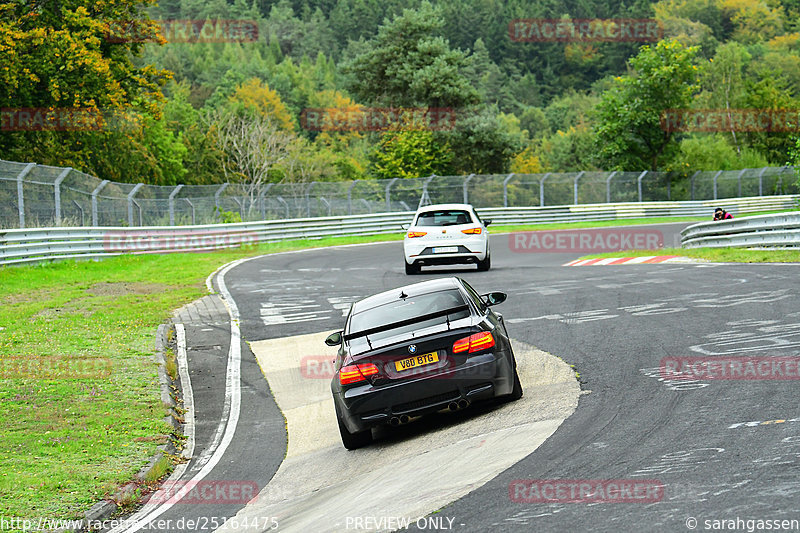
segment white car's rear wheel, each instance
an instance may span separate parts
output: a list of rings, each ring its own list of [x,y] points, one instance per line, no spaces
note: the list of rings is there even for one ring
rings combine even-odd
[[[483,261],[477,261],[478,271],[487,271],[490,269],[491,265],[491,257],[489,252],[487,249],[487,253]]]
[[[405,263],[405,273],[408,275],[412,275],[420,273],[420,268],[418,265]]]

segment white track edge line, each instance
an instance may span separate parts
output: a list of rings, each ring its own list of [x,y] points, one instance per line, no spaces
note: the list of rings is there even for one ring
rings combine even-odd
[[[193,392],[191,381],[188,369],[188,359],[185,328],[182,323],[175,324],[176,329],[178,353],[177,358],[178,367],[183,393],[183,405],[185,410],[184,417],[185,424],[184,431],[187,441],[181,456],[188,460],[193,456],[195,445],[195,416]]]
[[[110,533],[118,533],[124,531],[128,533],[134,533],[140,530],[181,500],[192,488],[198,482],[205,478],[221,459],[233,438],[240,414],[241,400],[241,381],[240,374],[241,352],[241,338],[239,326],[239,311],[225,284],[224,277],[227,272],[234,267],[251,258],[237,260],[223,267],[219,274],[218,281],[221,295],[227,307],[231,320],[231,338],[226,376],[226,400],[230,399],[230,413],[225,428],[223,438],[209,460],[198,473],[181,488],[174,496],[170,497],[168,501],[149,510],[144,508],[120,526],[113,529]],[[170,478],[174,477],[177,469]]]

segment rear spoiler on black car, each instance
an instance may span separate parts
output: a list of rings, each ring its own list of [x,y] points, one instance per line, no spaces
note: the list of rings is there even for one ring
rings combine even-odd
[[[401,327],[448,315],[469,309],[468,305],[464,304],[456,307],[427,314],[417,317],[396,322],[352,333],[347,334],[343,336],[344,340],[350,340]]]

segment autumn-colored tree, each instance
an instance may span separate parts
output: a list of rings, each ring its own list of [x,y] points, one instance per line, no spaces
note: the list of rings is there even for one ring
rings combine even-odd
[[[240,105],[246,110],[268,120],[283,130],[293,132],[295,128],[293,119],[277,92],[269,88],[268,84],[256,78],[251,78],[236,88],[230,99],[231,103]]]
[[[161,99],[160,85],[167,77],[167,72],[149,66],[135,67],[132,57],[138,54],[145,42],[164,42],[158,31],[158,25],[139,8],[155,0],[107,0],[100,2],[73,0],[58,2],[24,2],[0,1],[0,107],[62,107],[121,108],[131,106],[135,101],[149,107],[150,112],[157,113],[155,103]]]
[[[7,125],[0,132],[0,151],[7,157],[47,164],[73,166],[92,173],[106,170],[104,154],[137,152],[147,145],[147,140],[134,132],[116,130],[117,118],[136,109],[158,121],[163,97],[159,89],[170,76],[167,72],[148,65],[136,67],[134,59],[146,42],[162,42],[157,25],[140,9],[152,0],[107,0],[100,2],[69,0],[58,2],[25,2],[0,0],[0,107],[13,110],[33,108],[56,117],[65,117],[73,110],[103,118],[93,121],[93,128],[62,128],[58,124],[40,129]],[[123,175],[139,173],[143,164],[155,172],[156,168],[144,161],[156,162],[158,158],[154,152],[130,159],[133,166],[125,169],[123,157],[116,168]]]
[[[730,22],[734,29],[732,36],[734,40],[745,43],[753,43],[768,40],[774,36],[782,33],[785,22],[783,7],[776,2],[767,2],[759,0],[717,0],[718,5],[724,16]]]
[[[510,169],[513,172],[519,174],[533,174],[540,173],[542,169],[541,161],[535,152],[535,147],[530,145],[520,152],[512,159]]]

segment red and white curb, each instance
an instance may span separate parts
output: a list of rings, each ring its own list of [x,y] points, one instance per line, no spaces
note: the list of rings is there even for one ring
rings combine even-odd
[[[633,257],[611,258],[580,259],[569,262],[562,266],[596,266],[619,265],[645,264],[664,263],[693,263],[698,261],[685,257],[669,255],[663,256],[651,256]]]

